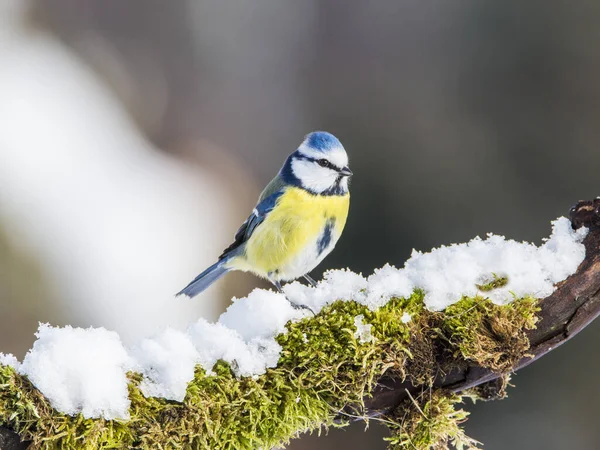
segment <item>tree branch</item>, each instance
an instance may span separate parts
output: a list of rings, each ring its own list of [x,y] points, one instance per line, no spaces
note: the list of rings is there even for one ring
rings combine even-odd
[[[531,347],[528,356],[521,359],[512,370],[516,371],[524,367],[566,342],[578,333],[600,315],[600,198],[592,201],[581,201],[570,210],[570,219],[574,229],[584,226],[589,228],[589,232],[584,241],[586,256],[576,272],[560,284],[554,293],[540,302],[541,309],[539,313],[540,321],[535,329],[527,333],[529,338]],[[366,413],[370,417],[389,412],[399,405],[409,395],[422,390],[425,386],[415,386],[408,380],[402,381],[397,379],[383,378],[374,392],[372,397],[365,399]],[[439,375],[434,381],[434,386],[458,392],[496,380],[503,375],[476,365],[468,365],[466,368]],[[447,356],[439,354],[437,357],[442,367]]]
[[[0,427],[0,450],[26,450],[29,444],[28,442],[22,442],[17,434],[10,430],[4,427]]]
[[[586,257],[579,267],[577,272],[561,283],[553,294],[540,302],[539,321],[537,328],[528,332],[530,347],[529,356],[522,358],[513,368],[514,372],[524,367],[570,339],[600,315],[600,198],[592,201],[582,201],[570,210],[570,218],[574,229],[585,225],[590,230],[584,242],[586,249]],[[365,399],[366,415],[373,416],[390,412],[411,394],[416,394],[427,386],[414,385],[409,382],[384,377],[380,380],[373,396]],[[438,375],[434,381],[434,386],[456,392],[460,392],[470,388],[488,383],[493,395],[494,389],[493,382],[499,380],[503,374],[483,368],[467,361],[460,369],[454,369],[447,373]],[[0,450],[25,450],[29,444],[20,442],[19,436],[9,429],[0,427]],[[440,350],[436,357],[440,367],[457,367],[448,363],[450,356],[445,352]]]

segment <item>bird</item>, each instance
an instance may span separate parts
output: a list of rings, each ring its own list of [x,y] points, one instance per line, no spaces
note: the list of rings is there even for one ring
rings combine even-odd
[[[192,298],[202,292],[228,272],[236,270],[250,272],[269,281],[279,292],[283,294],[281,283],[303,278],[314,287],[316,283],[309,274],[334,248],[346,224],[350,205],[349,180],[353,174],[348,165],[348,156],[340,141],[333,134],[323,131],[316,131],[306,135],[299,147],[288,156],[278,173],[262,192],[253,211],[235,234],[233,243],[224,250],[216,262],[201,273],[176,295],[183,295]],[[293,307],[305,308],[290,301]]]

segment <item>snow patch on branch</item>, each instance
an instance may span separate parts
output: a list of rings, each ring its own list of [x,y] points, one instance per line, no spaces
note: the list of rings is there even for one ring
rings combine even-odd
[[[126,374],[133,366],[133,361],[123,346],[117,333],[100,328],[53,327],[47,324],[40,324],[33,347],[27,354],[19,369],[20,373],[27,376],[32,383],[46,396],[54,408],[67,414],[73,415],[80,412],[86,417],[102,417],[106,419],[129,418],[128,380]]]
[[[0,352],[0,365],[12,367],[14,369],[18,369],[20,365],[19,361],[17,359],[14,355],[9,353],[7,354]]]
[[[414,251],[401,270],[387,264],[368,278],[368,291],[359,300],[373,310],[383,305],[392,297],[407,297],[416,288],[424,290],[426,306],[433,310],[442,310],[466,296],[483,295],[499,305],[509,302],[514,298],[529,295],[539,298],[548,297],[554,290],[554,284],[574,273],[585,256],[585,249],[581,242],[587,234],[587,229],[572,230],[569,220],[563,217],[552,222],[553,233],[539,248],[531,243],[508,240],[502,236],[488,234],[486,240],[477,237],[466,243],[443,246],[428,253]],[[508,281],[506,285],[483,293],[477,286],[490,282],[494,275],[506,277]]]
[[[356,301],[374,310],[385,304],[393,297],[408,297],[416,289],[424,290],[426,307],[439,311],[466,296],[484,295],[500,305],[528,295],[542,298],[552,294],[555,284],[574,273],[586,254],[582,241],[588,231],[583,228],[573,232],[566,217],[553,221],[553,234],[539,247],[529,243],[521,243],[490,234],[484,240],[478,237],[467,243],[443,246],[428,253],[414,252],[402,269],[386,265],[367,278],[348,270],[330,270],[315,288],[295,282],[285,286],[285,295],[259,289],[254,290],[245,298],[236,299],[215,324],[199,319],[185,331],[167,329],[152,338],[145,339],[127,351],[116,333],[100,328],[56,328],[41,324],[37,334],[38,339],[21,364],[11,355],[0,354],[0,364],[9,365],[28,377],[59,411],[69,414],[81,413],[86,417],[127,418],[129,406],[126,372],[134,369],[143,375],[142,390],[147,395],[182,401],[188,384],[193,378],[196,365],[200,365],[211,376],[214,364],[219,360],[227,361],[237,376],[258,376],[277,364],[281,349],[274,337],[283,332],[288,321],[310,316],[309,312],[293,308],[287,300],[308,306],[317,313],[325,306],[339,299]],[[355,318],[357,340],[368,342],[370,325],[364,323],[361,315]],[[491,289],[482,288],[499,277],[504,281]],[[412,319],[406,312],[401,319],[405,324]]]

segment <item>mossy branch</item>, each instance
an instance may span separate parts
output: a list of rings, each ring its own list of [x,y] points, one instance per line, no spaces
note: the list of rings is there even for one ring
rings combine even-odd
[[[451,443],[458,448],[474,448],[479,444],[465,436],[460,426],[468,414],[455,407],[466,395],[481,398],[501,397],[504,393],[508,374],[523,367],[571,338],[600,314],[600,200],[578,203],[570,212],[573,227],[586,226],[591,230],[585,239],[586,257],[576,273],[563,282],[552,295],[541,301],[528,297],[517,299],[508,305],[498,306],[481,297],[465,298],[440,313],[424,309],[422,292],[416,290],[411,297],[394,299],[375,312],[352,301],[334,302],[315,317],[287,324],[288,332],[277,337],[282,350],[278,366],[260,377],[236,378],[226,363],[218,362],[210,376],[198,366],[183,403],[145,397],[140,390],[141,375],[130,373],[130,419],[124,422],[69,416],[56,412],[27,379],[9,367],[0,365],[0,448],[6,450],[70,448],[199,448],[216,449],[272,448],[305,431],[318,430],[322,427],[343,425],[356,417],[366,419],[378,416],[391,428],[390,448],[443,449]],[[507,281],[497,277],[481,291],[496,289]],[[363,332],[357,334],[357,322],[366,324]],[[410,323],[403,320],[406,315],[412,316]]]
[[[592,201],[581,201],[571,208],[569,215],[573,228],[588,227],[590,231],[584,241],[586,256],[576,272],[560,284],[553,294],[540,301],[539,322],[536,327],[526,332],[530,346],[526,355],[514,364],[511,371],[516,371],[530,364],[547,353],[566,342],[578,333],[600,315],[600,198]],[[433,386],[453,392],[463,392],[471,388],[488,383],[494,385],[494,381],[501,377],[504,372],[476,364],[469,364],[462,367],[457,367],[448,373],[438,375],[433,382]],[[402,381],[396,378],[384,377],[380,382],[372,397],[365,400],[366,407],[372,416],[391,411],[408,397],[409,393],[417,392],[423,387],[412,383],[409,379]],[[436,354],[440,366],[448,366],[448,355],[444,353]]]

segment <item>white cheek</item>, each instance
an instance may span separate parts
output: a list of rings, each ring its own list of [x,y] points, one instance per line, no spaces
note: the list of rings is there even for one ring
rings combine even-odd
[[[336,181],[338,174],[330,169],[319,166],[312,162],[304,160],[294,160],[292,163],[292,170],[294,174],[302,183],[305,188],[318,193],[324,192],[333,186]]]

